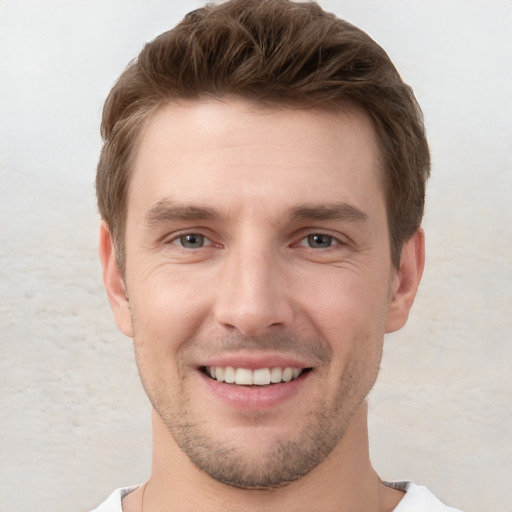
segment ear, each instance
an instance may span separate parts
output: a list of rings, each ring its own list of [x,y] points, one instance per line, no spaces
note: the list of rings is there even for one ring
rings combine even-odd
[[[133,333],[130,307],[123,278],[117,263],[114,244],[108,227],[105,222],[102,222],[100,227],[99,248],[99,252],[103,273],[103,281],[114,316],[117,325],[120,331],[127,336],[132,337]]]
[[[404,326],[408,318],[409,312],[411,308],[423,273],[425,258],[425,243],[423,230],[420,228],[404,245],[402,249],[400,265],[393,279],[391,290],[390,306],[388,312],[386,327],[386,333],[395,332]]]

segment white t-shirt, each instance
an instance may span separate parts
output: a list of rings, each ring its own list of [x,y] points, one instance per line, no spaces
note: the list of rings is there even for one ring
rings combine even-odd
[[[400,482],[396,483],[385,483],[389,486],[407,492],[393,512],[461,512],[460,510],[449,507],[445,505],[433,494],[425,487],[416,485],[410,482]],[[90,512],[122,512],[121,500],[125,496],[136,489],[138,487],[128,487],[115,490],[105,502]]]

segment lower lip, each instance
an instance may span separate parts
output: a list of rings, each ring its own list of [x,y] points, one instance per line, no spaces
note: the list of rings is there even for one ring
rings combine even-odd
[[[276,406],[290,399],[296,394],[307,379],[311,370],[300,375],[297,379],[287,382],[265,386],[244,386],[219,382],[211,378],[200,372],[203,381],[211,393],[220,400],[234,407],[246,409],[262,409]]]

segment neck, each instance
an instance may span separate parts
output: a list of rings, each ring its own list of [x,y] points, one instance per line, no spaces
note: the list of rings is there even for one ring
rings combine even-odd
[[[145,488],[129,495],[123,501],[123,511],[142,510],[142,493],[144,489],[144,512],[167,511],[179,512],[188,510],[231,511],[247,510],[253,512],[276,510],[303,512],[318,510],[329,512],[383,512],[393,510],[403,496],[400,492],[383,486],[371,465],[369,457],[367,427],[367,407],[364,403],[358,411],[344,437],[329,456],[305,477],[282,488],[269,490],[247,490],[235,488],[218,482],[194,466],[176,444],[157,414],[153,412],[153,463],[151,477]]]

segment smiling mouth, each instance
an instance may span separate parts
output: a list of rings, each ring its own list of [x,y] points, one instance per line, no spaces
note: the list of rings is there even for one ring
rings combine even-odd
[[[248,386],[264,386],[274,384],[286,383],[296,379],[306,372],[311,370],[311,368],[279,367],[269,368],[262,368],[253,370],[245,368],[225,367],[215,366],[201,367],[201,369],[208,377],[219,382],[230,384]]]

